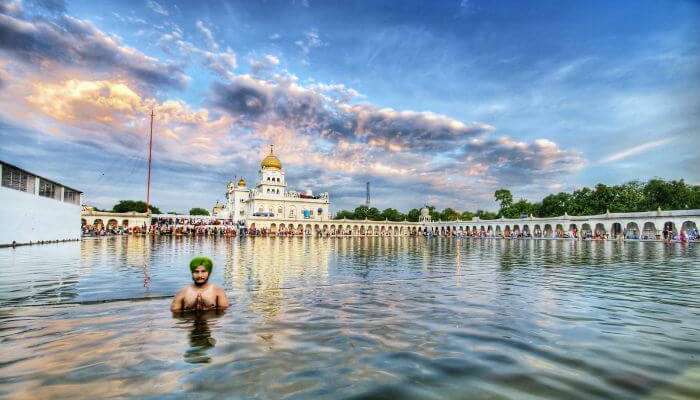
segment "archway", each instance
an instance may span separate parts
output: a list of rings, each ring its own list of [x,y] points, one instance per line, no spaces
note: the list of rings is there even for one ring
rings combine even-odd
[[[681,227],[681,231],[685,232],[689,240],[697,240],[698,238],[698,232],[696,223],[692,221],[684,221]]]
[[[642,239],[651,240],[653,240],[657,238],[657,230],[654,223],[649,221],[650,222],[645,222],[642,229]]]
[[[543,233],[544,237],[551,238],[553,233],[552,230],[552,228],[550,224],[545,224],[544,227],[544,231]]]
[[[122,222],[122,227],[127,228],[128,228],[129,224],[129,220],[125,219]]]
[[[497,225],[495,229],[495,232],[496,236],[502,236],[502,231],[500,225]]]
[[[668,230],[669,231],[675,236],[677,233],[676,225],[671,221],[668,221],[664,223],[664,230]]]
[[[539,224],[535,224],[533,230],[533,235],[536,237],[540,237],[542,236],[542,232],[541,228]]]
[[[570,237],[574,238],[578,238],[579,234],[577,225],[573,223],[572,222],[569,226],[569,233]]]
[[[640,234],[638,225],[634,222],[629,222],[626,226],[624,235],[626,239],[638,239],[640,238]]]
[[[93,226],[97,229],[101,229],[104,227],[104,223],[103,223],[102,219],[95,219],[93,223]]]
[[[560,237],[564,237],[564,229],[562,224],[556,224],[555,230],[556,236],[557,237],[562,238]]]
[[[602,223],[598,223],[595,225],[594,232],[594,237],[599,238],[603,238],[607,233],[607,232],[603,224]]]
[[[616,238],[623,233],[622,227],[621,223],[617,222],[614,222],[611,227],[611,236],[614,238]]]
[[[581,237],[584,238],[589,238],[592,236],[592,232],[590,224],[586,223],[583,223],[581,227]]]
[[[270,226],[270,233],[274,233],[273,234],[277,232],[277,225],[274,223],[273,222]]]
[[[82,218],[81,219],[81,226],[83,226],[87,225],[87,223],[86,219]]]
[[[118,223],[116,219],[110,219],[109,221],[108,219],[107,227],[110,229],[115,229],[118,227]]]
[[[522,230],[522,236],[525,237],[530,237],[531,235],[529,226],[526,224],[524,224]]]

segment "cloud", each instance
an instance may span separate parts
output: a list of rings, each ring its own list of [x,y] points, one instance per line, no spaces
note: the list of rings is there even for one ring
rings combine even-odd
[[[148,8],[149,8],[156,13],[165,16],[169,16],[169,12],[160,4],[154,0],[148,0],[147,4]]]
[[[65,0],[33,0],[34,3],[45,10],[51,13],[58,14],[62,14],[66,12],[67,8]]]
[[[675,138],[667,138],[648,142],[611,154],[604,158],[599,161],[599,163],[603,164],[622,160],[635,155],[641,154],[650,150],[657,147],[665,145],[671,142]]]
[[[253,75],[257,75],[264,71],[268,71],[280,64],[279,58],[271,54],[267,54],[262,57],[258,58],[253,58],[249,59],[249,64],[251,68],[251,72]]]
[[[584,166],[585,161],[579,153],[562,149],[554,142],[544,139],[538,139],[530,143],[517,141],[507,137],[502,137],[497,139],[471,141],[463,149],[464,153],[463,162],[469,175],[489,175],[505,184],[513,184],[533,182],[538,179],[563,175],[576,171]]]
[[[19,15],[23,12],[22,4],[20,0],[0,0],[0,14],[13,15]]]
[[[295,82],[277,82],[259,79],[248,75],[239,75],[228,85],[218,84],[214,86],[214,103],[233,115],[251,123],[274,123],[278,121],[309,135],[316,135],[334,142],[342,140],[358,141],[371,146],[395,151],[401,149],[412,151],[448,150],[464,140],[494,130],[490,126],[483,124],[465,124],[457,120],[430,112],[398,111],[387,108],[381,109],[371,105],[352,105],[347,102],[349,93],[357,93],[343,86],[314,85],[306,88]],[[340,91],[344,95],[339,98],[329,95],[328,91]]]
[[[202,49],[183,39],[182,32],[178,30],[174,30],[169,33],[163,34],[160,38],[158,43],[163,50],[167,53],[176,56],[198,56],[204,66],[225,80],[230,80],[235,76],[234,71],[237,67],[237,57],[234,51],[230,47],[223,51],[218,51],[214,52]]]
[[[143,96],[138,89],[123,81],[72,79],[58,82],[36,82],[32,84],[28,94],[24,98],[29,109],[33,110],[35,127],[39,131],[44,126],[53,126],[52,134],[79,143],[86,143],[123,154],[131,154],[141,152],[144,146],[149,124],[148,114],[155,109],[156,143],[160,159],[181,162],[195,162],[210,165],[220,165],[231,159],[229,151],[240,151],[239,146],[229,135],[234,120],[229,116],[212,114],[206,109],[193,109],[180,100],[169,100],[161,101]]]
[[[206,26],[204,22],[200,20],[196,21],[196,26],[199,31],[204,37],[208,47],[213,51],[216,52],[219,50],[219,47],[210,28]]]
[[[303,61],[308,64],[308,60],[306,60],[312,49],[320,47],[325,44],[321,39],[318,31],[314,29],[308,31],[303,34],[303,39],[294,42],[301,50],[304,57]]]
[[[250,130],[260,143],[274,143],[285,164],[311,173],[318,180],[332,183],[341,177],[355,176],[354,181],[381,180],[388,190],[400,191],[415,188],[417,193],[429,192],[434,195],[453,199],[462,198],[468,192],[475,206],[491,200],[491,192],[505,183],[515,188],[530,185],[545,185],[581,169],[586,163],[579,153],[560,148],[556,143],[546,139],[523,142],[506,137],[492,137],[495,127],[482,123],[466,123],[437,113],[381,108],[371,104],[352,104],[360,95],[344,85],[315,83],[304,86],[293,77],[281,75],[272,79],[263,79],[248,75],[238,75],[228,84],[214,84],[212,103],[230,114],[240,126]]]
[[[161,62],[134,49],[122,45],[118,39],[102,32],[89,22],[68,16],[62,16],[53,21],[43,19],[27,20],[0,14],[0,50],[26,63],[48,67],[51,63],[60,66],[81,68],[85,70],[120,71],[143,83],[154,86],[184,87],[189,79],[178,66]]]

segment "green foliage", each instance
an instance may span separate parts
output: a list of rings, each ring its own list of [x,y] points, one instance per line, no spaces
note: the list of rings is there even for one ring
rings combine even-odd
[[[494,212],[492,212],[481,210],[477,210],[476,215],[478,217],[481,219],[486,220],[491,220],[496,219],[498,218],[498,214]]]
[[[365,206],[366,205],[363,205],[356,207],[354,211],[355,218],[352,219],[365,220],[368,216],[369,207]]]
[[[353,217],[355,217],[354,213],[351,211],[343,210],[339,210],[335,215],[334,219],[356,219]]]
[[[453,221],[457,220],[461,218],[461,213],[460,213],[456,211],[451,208],[445,208],[440,214],[440,219],[444,221]]]
[[[406,215],[408,221],[414,222],[418,222],[420,218],[420,210],[416,208],[414,208],[410,210],[409,211]]]
[[[372,207],[367,210],[367,219],[376,221],[385,220],[382,216],[380,211],[375,207]]]
[[[683,180],[665,181],[656,177],[644,184],[637,181],[631,181],[620,185],[610,186],[603,184],[596,185],[594,189],[586,187],[570,193],[562,192],[545,196],[540,203],[530,203],[525,200],[521,200],[504,208],[503,204],[508,204],[509,192],[502,190],[497,191],[494,196],[502,205],[498,215],[508,218],[518,218],[523,215],[528,214],[538,217],[557,217],[565,214],[574,215],[590,215],[603,214],[607,212],[627,212],[652,211],[660,208],[665,210],[695,209],[700,208],[700,186],[687,185]]]
[[[493,196],[501,205],[498,213],[482,210],[460,212],[448,207],[439,212],[434,206],[426,205],[433,220],[451,221],[458,220],[468,221],[475,217],[485,220],[497,219],[501,216],[505,218],[538,217],[558,217],[566,214],[574,216],[603,214],[607,211],[614,212],[632,212],[643,211],[682,209],[700,209],[700,186],[687,184],[682,180],[666,181],[656,178],[644,183],[634,181],[612,186],[598,184],[594,188],[584,187],[570,193],[562,192],[548,195],[539,202],[532,203],[523,198],[513,203],[513,196],[508,189],[498,189]],[[388,208],[380,212],[377,208],[360,205],[353,211],[340,210],[336,215],[335,219],[382,220],[419,222],[420,209],[414,208],[404,214],[394,208]]]
[[[406,217],[404,214],[393,208],[387,208],[381,212],[381,216],[384,220],[395,221],[403,221]]]
[[[210,215],[209,211],[203,208],[196,207],[198,208],[193,208],[189,210],[189,215],[208,216]]]
[[[513,197],[510,191],[506,189],[500,189],[495,191],[494,196],[496,200],[500,203],[501,210],[506,209],[512,204],[513,198]]]
[[[121,212],[119,213],[128,212],[137,212],[142,213],[146,212],[146,203],[142,201],[125,200],[121,200],[113,207],[112,212]],[[161,211],[154,205],[150,205],[150,210],[152,214],[161,214]]]

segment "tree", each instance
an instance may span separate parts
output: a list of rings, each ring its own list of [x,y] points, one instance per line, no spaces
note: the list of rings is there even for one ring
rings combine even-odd
[[[368,213],[369,209],[366,205],[362,205],[355,208],[354,213],[355,219],[362,220],[368,218]]]
[[[462,214],[457,212],[451,208],[445,208],[442,212],[440,218],[441,220],[446,221],[454,221],[460,219],[461,215]]]
[[[200,208],[196,207],[198,208],[193,208],[189,210],[189,215],[209,216],[210,215],[209,211],[203,208]]]
[[[410,209],[406,216],[408,221],[414,222],[418,222],[420,218],[420,210],[416,208]]]
[[[375,207],[372,207],[367,210],[367,219],[377,221],[383,220],[384,219],[382,216],[380,211]]]
[[[405,217],[405,215],[397,210],[393,208],[387,208],[381,212],[381,217],[386,220],[393,221],[403,221]]]
[[[500,203],[500,209],[502,210],[506,209],[512,204],[513,198],[513,197],[510,191],[506,189],[500,189],[495,191],[494,196],[496,200]]]
[[[502,211],[502,215],[507,218],[517,218],[526,217],[533,213],[534,205],[525,200],[526,199],[521,199],[516,202],[510,205],[506,210]]]
[[[142,213],[146,212],[146,203],[142,201],[126,200],[120,200],[117,204],[113,206],[112,211],[120,213],[129,212],[137,212]],[[150,205],[150,209],[151,213],[156,214],[161,214],[159,208],[154,205]]]
[[[461,214],[460,219],[464,221],[468,221],[474,218],[476,214],[472,212],[468,211],[463,211]]]
[[[335,216],[335,219],[356,219],[353,217],[355,217],[354,213],[351,211],[343,210],[341,210],[337,212]]]
[[[572,195],[564,192],[561,192],[557,194],[551,194],[542,199],[542,201],[538,208],[538,216],[545,217],[555,217],[563,215],[569,211]]]
[[[476,216],[484,220],[491,220],[499,218],[497,213],[481,210],[477,210],[476,212]]]

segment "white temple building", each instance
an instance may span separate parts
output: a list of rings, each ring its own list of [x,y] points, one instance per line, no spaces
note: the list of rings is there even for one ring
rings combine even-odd
[[[284,171],[280,160],[274,153],[271,145],[270,153],[261,161],[258,177],[259,181],[255,187],[248,188],[245,178],[240,178],[237,183],[229,182],[227,189],[225,205],[217,204],[213,210],[213,217],[221,219],[230,219],[235,222],[245,223],[249,219],[269,218],[279,220],[327,220],[331,218],[329,213],[330,203],[328,192],[315,195],[309,190],[302,192],[288,190]]]

